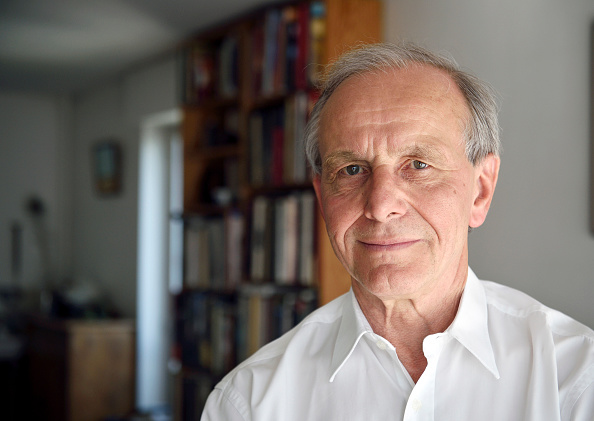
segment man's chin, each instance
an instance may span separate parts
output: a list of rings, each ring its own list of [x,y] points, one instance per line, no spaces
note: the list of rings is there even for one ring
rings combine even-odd
[[[415,294],[413,293],[419,290],[424,283],[425,276],[419,270],[395,265],[383,265],[368,272],[367,276],[359,276],[355,277],[354,288],[358,287],[368,293],[383,299],[394,299],[399,297],[404,298]]]

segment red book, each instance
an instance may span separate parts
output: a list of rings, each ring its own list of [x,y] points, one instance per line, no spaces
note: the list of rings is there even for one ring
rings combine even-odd
[[[306,89],[308,84],[307,71],[309,52],[309,3],[303,2],[298,6],[297,17],[297,56],[295,62],[295,85],[296,89]]]

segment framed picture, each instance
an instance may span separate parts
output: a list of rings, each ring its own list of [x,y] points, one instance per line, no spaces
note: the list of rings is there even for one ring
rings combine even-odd
[[[95,189],[97,193],[103,196],[115,195],[120,192],[122,187],[121,148],[119,142],[112,140],[104,140],[96,143],[93,147],[92,153],[94,180]]]

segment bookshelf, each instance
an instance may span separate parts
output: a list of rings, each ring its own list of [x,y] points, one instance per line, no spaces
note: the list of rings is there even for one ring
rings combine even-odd
[[[288,330],[319,305],[324,304],[348,290],[351,280],[334,255],[318,212],[309,172],[301,145],[301,139],[309,113],[317,98],[315,87],[324,66],[353,45],[379,41],[381,37],[381,4],[379,0],[326,0],[322,1],[295,1],[266,6],[197,35],[184,46],[183,126],[184,160],[184,288],[175,297],[175,355],[182,365],[176,384],[176,419],[198,419],[206,397],[216,382],[232,368],[260,347]]]

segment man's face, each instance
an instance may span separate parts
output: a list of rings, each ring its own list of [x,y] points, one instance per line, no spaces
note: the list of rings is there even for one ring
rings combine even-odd
[[[482,225],[493,191],[484,191],[485,176],[482,165],[473,166],[466,157],[464,129],[469,112],[462,95],[453,81],[443,72],[427,66],[417,66],[405,70],[371,73],[351,77],[341,84],[328,101],[321,116],[319,145],[322,162],[322,174],[314,179],[314,185],[334,250],[355,281],[354,287],[361,288],[383,299],[414,298],[430,292],[440,283],[466,272],[468,227]],[[498,163],[497,157],[489,156],[489,160],[496,160],[494,185]],[[489,195],[485,208],[483,196]]]

